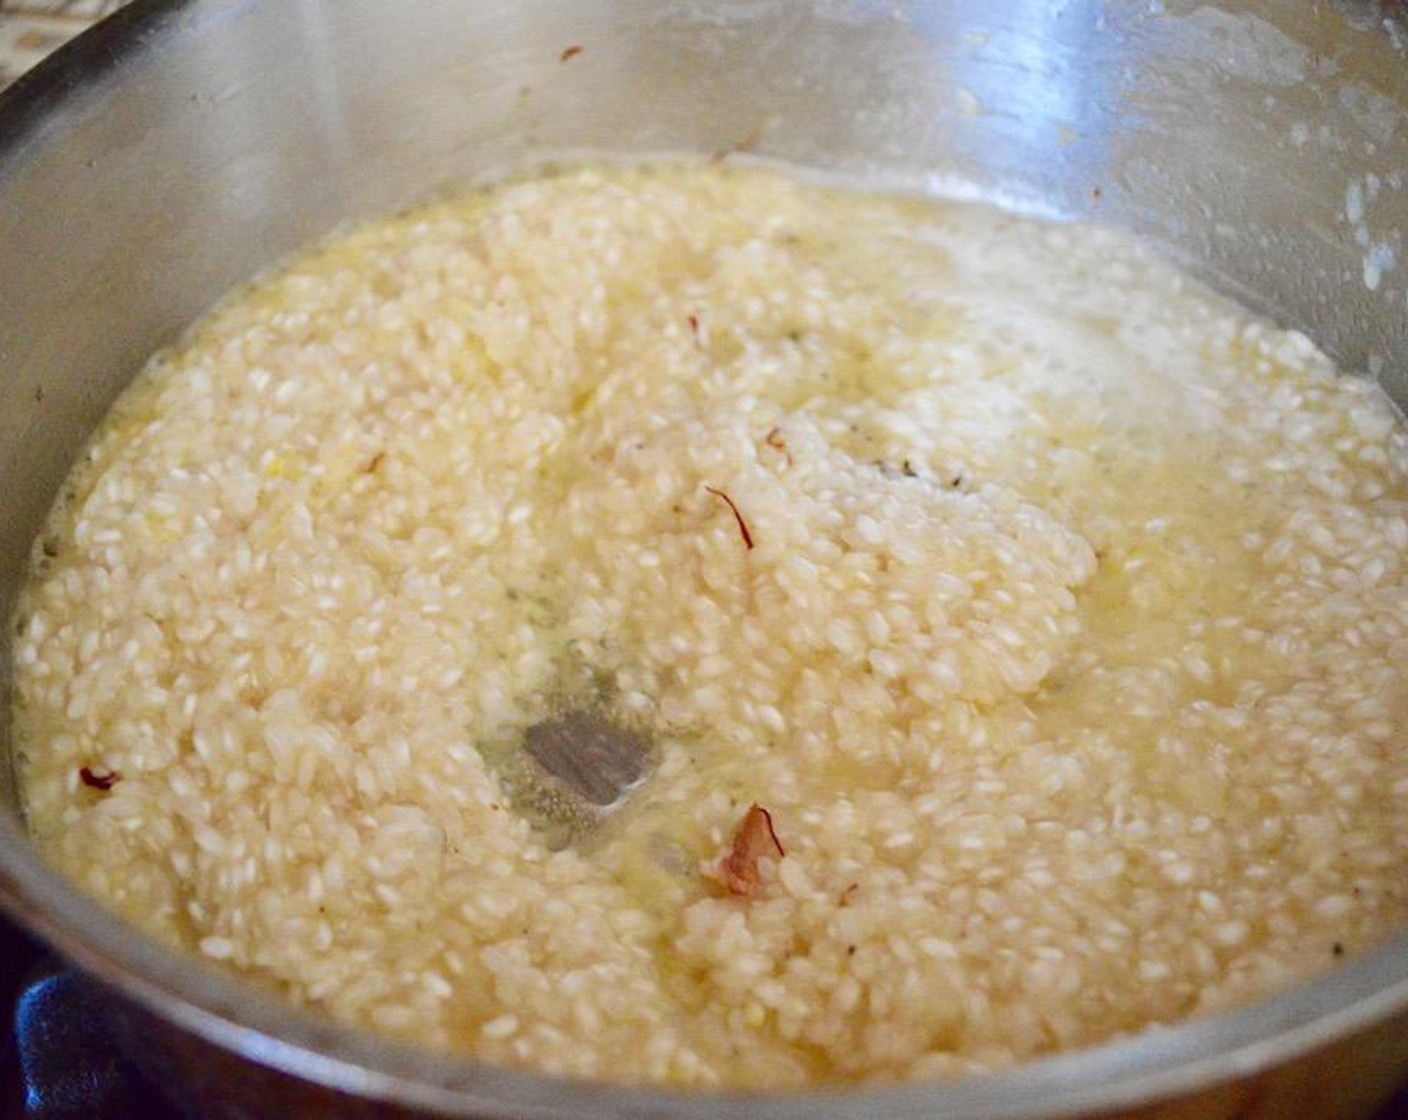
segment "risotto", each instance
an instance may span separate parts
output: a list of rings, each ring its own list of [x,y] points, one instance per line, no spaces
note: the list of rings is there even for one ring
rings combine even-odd
[[[94,438],[40,541],[14,626],[21,778],[35,842],[56,865],[137,926],[344,1022],[499,1063],[618,1081],[746,1087],[946,1077],[998,1067],[1231,1006],[1330,967],[1408,925],[1408,487],[1404,432],[1379,389],[1337,371],[1303,336],[1271,328],[1108,231],[1046,225],[979,206],[866,195],[758,168],[680,165],[565,170],[453,198],[337,236],[222,305],[142,374]],[[648,742],[647,776],[602,820],[564,832],[523,758],[529,729],[579,708]]]

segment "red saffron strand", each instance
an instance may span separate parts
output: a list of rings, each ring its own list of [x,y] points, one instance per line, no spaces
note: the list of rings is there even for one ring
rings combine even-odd
[[[105,792],[110,791],[121,776],[115,771],[101,774],[95,772],[87,766],[82,766],[79,772],[80,778],[84,785]]]
[[[561,52],[560,61],[565,63],[583,52],[584,48],[580,45],[573,44],[567,47]]]
[[[750,812],[755,809],[762,819],[766,827],[767,834],[779,857],[786,857],[786,851],[777,834],[771,812],[757,803],[753,803],[750,808]]]
[[[785,440],[781,435],[780,428],[775,426],[767,434],[765,438],[766,444],[778,451],[784,456],[789,467],[794,464],[794,460]]]
[[[724,501],[732,512],[747,550],[752,550],[755,546],[754,540],[747,524],[741,512],[735,502],[725,491],[706,485],[705,489]]]

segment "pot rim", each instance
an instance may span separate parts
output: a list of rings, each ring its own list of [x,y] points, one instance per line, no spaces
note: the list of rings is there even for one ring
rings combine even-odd
[[[1408,1007],[1408,933],[1329,972],[1252,1005],[999,1071],[942,1083],[775,1093],[683,1092],[572,1080],[505,1068],[398,1043],[297,1010],[193,955],[173,951],[139,933],[43,864],[17,821],[0,813],[0,910],[60,951],[81,970],[172,1024],[241,1057],[334,1090],[441,1114],[533,1118],[681,1117],[685,1120],[774,1120],[802,1116],[823,1120],[861,1115],[1002,1120],[1039,1116],[1055,1118],[1144,1104],[1251,1075],[1378,1023]],[[250,8],[250,0],[136,0],[64,46],[0,94],[0,186],[69,109],[101,93],[145,54]],[[2,654],[8,693],[8,648]]]

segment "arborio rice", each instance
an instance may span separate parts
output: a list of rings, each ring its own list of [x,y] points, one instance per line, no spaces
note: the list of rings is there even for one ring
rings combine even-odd
[[[349,1023],[515,1065],[616,1080],[740,1086],[957,1076],[1226,1007],[1314,973],[1408,925],[1408,677],[1408,455],[1393,413],[1376,388],[1337,373],[1303,336],[1271,329],[1108,232],[1042,225],[975,206],[906,201],[799,184],[769,171],[678,166],[572,170],[429,206],[340,236],[221,306],[176,350],[158,356],[97,435],[41,542],[15,625],[23,781],[36,842],[58,866],[141,927]],[[504,782],[530,725],[582,704],[651,740],[651,775],[602,826],[561,842]]]

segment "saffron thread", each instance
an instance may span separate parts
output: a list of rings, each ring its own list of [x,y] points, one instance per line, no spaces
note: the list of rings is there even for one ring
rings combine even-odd
[[[752,550],[755,546],[755,542],[748,526],[741,512],[735,502],[725,491],[706,485],[705,489],[724,501],[732,512],[747,550]]]

